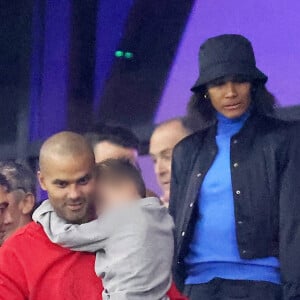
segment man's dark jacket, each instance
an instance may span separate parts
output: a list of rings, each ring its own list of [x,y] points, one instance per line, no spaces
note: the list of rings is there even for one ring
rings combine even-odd
[[[239,253],[241,258],[250,259],[274,256],[279,257],[283,288],[284,299],[300,299],[300,138],[299,123],[284,121],[271,116],[255,115],[249,118],[239,133],[231,138],[231,171],[234,200],[235,218]],[[213,125],[186,138],[176,146],[173,154],[170,205],[170,212],[175,222],[175,252],[173,272],[174,279],[178,287],[182,292],[186,275],[184,261],[194,230],[195,221],[202,216],[198,214],[198,194],[206,174],[212,165],[217,153],[216,136],[217,126]]]

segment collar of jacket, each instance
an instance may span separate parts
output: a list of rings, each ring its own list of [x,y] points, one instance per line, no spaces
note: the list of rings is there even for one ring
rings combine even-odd
[[[275,110],[271,112],[264,114],[255,110],[253,110],[250,115],[250,116],[246,121],[240,132],[242,132],[243,128],[247,127],[249,123],[255,123],[259,124],[261,122],[269,122],[267,121],[274,122],[293,123],[297,122],[296,120],[292,119],[288,120],[287,118],[283,119]],[[207,123],[205,127],[204,127],[199,131],[203,131],[212,130],[212,126],[216,129],[212,132],[214,133],[213,137],[215,138],[217,131],[217,120],[215,117],[213,120]]]

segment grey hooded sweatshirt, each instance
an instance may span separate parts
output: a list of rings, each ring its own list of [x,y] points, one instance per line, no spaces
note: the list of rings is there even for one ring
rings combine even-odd
[[[165,207],[161,204],[159,199],[150,197],[128,203],[114,208],[104,213],[96,220],[82,224],[68,224],[56,214],[49,200],[44,201],[38,209],[33,213],[33,220],[41,224],[46,234],[52,242],[75,251],[96,252],[95,270],[97,275],[102,278],[104,288],[103,299],[120,300],[167,300],[166,294],[171,284],[171,268],[174,250],[173,227],[173,221]]]

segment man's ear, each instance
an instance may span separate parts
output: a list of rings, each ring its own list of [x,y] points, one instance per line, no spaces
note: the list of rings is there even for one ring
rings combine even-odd
[[[34,208],[35,204],[35,196],[31,193],[27,193],[20,203],[19,204],[19,208],[22,212],[23,215],[27,215],[31,214]]]
[[[45,185],[44,178],[41,172],[42,171],[38,171],[37,173],[37,177],[40,185],[42,189],[46,191],[47,189]]]

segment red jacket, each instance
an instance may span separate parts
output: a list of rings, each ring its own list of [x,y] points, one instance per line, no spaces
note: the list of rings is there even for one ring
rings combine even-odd
[[[32,222],[28,225],[16,233],[13,237],[6,241],[0,249],[0,300],[67,300],[82,300],[86,299],[93,300],[102,300],[101,292],[103,288],[99,279],[94,272],[94,268],[95,256],[91,254],[70,251],[52,243],[50,241],[45,234],[41,226]]]
[[[167,295],[169,296],[170,300],[188,300],[187,298],[180,294],[180,293],[176,287],[174,283],[173,283]]]
[[[0,249],[0,300],[83,300],[87,299],[92,300],[102,300],[102,293],[103,287],[101,281],[96,275],[94,271],[95,256],[91,254],[78,252],[74,252],[51,243],[45,234],[41,226],[32,222],[28,225],[17,232],[13,237],[6,241]],[[179,300],[183,299],[173,285],[169,294],[171,300]]]

